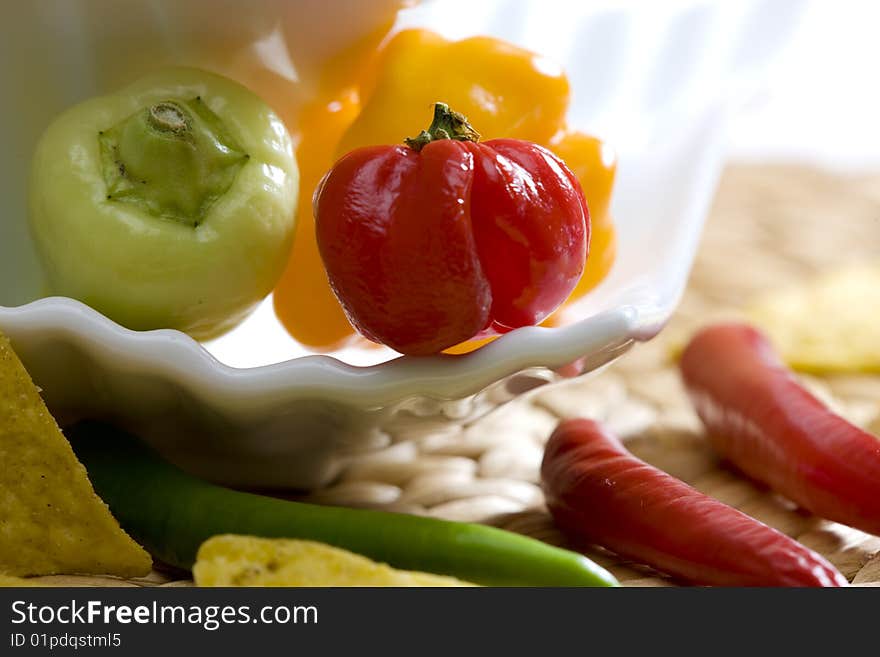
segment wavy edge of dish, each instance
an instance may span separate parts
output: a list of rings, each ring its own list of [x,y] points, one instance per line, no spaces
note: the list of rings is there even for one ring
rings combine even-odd
[[[602,312],[561,328],[528,327],[516,330],[469,354],[420,357],[401,356],[377,365],[354,366],[326,354],[309,355],[274,364],[241,369],[221,363],[194,339],[177,330],[132,331],[121,326],[82,303],[65,297],[48,297],[21,306],[0,308],[0,326],[13,342],[51,339],[69,342],[91,354],[99,352],[126,360],[126,365],[142,373],[163,376],[204,395],[240,403],[246,399],[293,399],[315,394],[360,407],[372,407],[415,395],[452,400],[475,394],[507,376],[535,367],[557,369],[587,356],[589,360],[580,367],[580,374],[606,363],[633,341],[650,339],[662,328],[662,321],[644,322],[644,313],[634,306],[623,306]]]

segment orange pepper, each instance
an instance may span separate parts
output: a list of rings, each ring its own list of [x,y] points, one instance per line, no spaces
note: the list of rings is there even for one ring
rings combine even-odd
[[[324,174],[334,164],[336,147],[345,131],[356,117],[360,109],[358,94],[353,84],[371,65],[378,44],[393,25],[388,22],[332,59],[321,74],[319,97],[285,120],[298,142],[296,154],[300,170],[300,191],[297,210],[297,222],[292,250],[285,269],[274,291],[273,304],[277,316],[291,336],[305,347],[317,350],[331,350],[340,348],[355,337],[355,333],[331,289],[316,245],[312,201],[313,193]]]
[[[316,103],[304,109],[300,119],[301,139],[296,152],[300,168],[300,193],[297,210],[298,216],[291,256],[274,292],[274,306],[276,314],[291,336],[306,347],[320,349],[341,348],[355,333],[330,287],[317,246],[315,235],[315,224],[312,212],[312,194],[324,174],[334,163],[333,148],[346,128],[354,119],[359,108],[356,95],[352,92],[330,103]]]
[[[566,130],[565,118],[570,98],[570,84],[561,69],[539,55],[497,39],[479,36],[452,42],[428,30],[414,29],[399,32],[387,42],[359,84],[361,107],[356,117],[315,112],[313,121],[302,122],[303,143],[298,153],[302,169],[302,191],[301,214],[291,262],[275,294],[275,306],[281,320],[296,339],[311,347],[331,348],[344,344],[354,330],[341,324],[344,318],[328,286],[314,240],[314,224],[310,210],[311,194],[321,175],[308,172],[321,167],[321,174],[331,166],[330,138],[340,135],[334,155],[339,156],[361,146],[398,143],[419,133],[434,102],[446,102],[467,116],[471,124],[487,138],[511,137],[546,145],[566,162],[582,183],[591,213],[592,231],[590,255],[584,277],[570,298],[576,298],[595,286],[608,272],[614,257],[614,230],[607,212],[617,162],[598,138]],[[486,341],[481,340],[454,347],[452,353],[472,350]],[[309,141],[323,153],[303,151]],[[325,119],[331,122],[331,127],[316,125]],[[312,130],[318,135],[312,139],[306,132]],[[350,109],[357,113],[356,101]]]
[[[595,287],[605,278],[613,264],[616,252],[616,235],[610,214],[610,203],[617,166],[616,156],[612,149],[598,138],[578,132],[565,132],[555,136],[548,147],[562,159],[579,180],[587,200],[591,218],[591,240],[590,249],[584,272],[577,286],[570,296],[568,302],[576,300]]]

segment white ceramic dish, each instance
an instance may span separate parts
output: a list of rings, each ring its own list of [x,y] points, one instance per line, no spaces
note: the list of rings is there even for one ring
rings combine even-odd
[[[234,332],[205,346],[171,330],[138,333],[126,330],[78,302],[57,297],[41,299],[40,269],[33,257],[26,227],[23,165],[45,121],[64,106],[95,91],[97,75],[81,55],[89,50],[88,35],[73,33],[52,12],[65,12],[82,23],[107,0],[42,1],[19,23],[0,22],[0,81],[7,90],[21,77],[9,64],[27,58],[28,39],[56,43],[52,58],[39,57],[20,96],[0,107],[0,135],[13,147],[0,156],[0,196],[5,202],[0,228],[0,327],[7,334],[63,423],[84,416],[102,416],[136,430],[172,460],[197,474],[235,485],[310,488],[330,481],[351,453],[380,445],[408,432],[473,417],[536,386],[558,378],[554,371],[577,360],[580,372],[594,371],[640,340],[653,338],[669,317],[682,293],[722,160],[724,128],[730,110],[779,46],[800,9],[800,2],[678,3],[673,7],[638,2],[586,10],[579,2],[433,2],[402,13],[400,25],[428,25],[455,37],[486,31],[551,55],[569,71],[575,94],[571,115],[573,125],[602,134],[619,150],[620,168],[613,208],[620,234],[620,253],[610,276],[568,313],[574,322],[558,329],[527,328],[515,331],[472,354],[456,357],[401,358],[386,350],[348,350],[330,355],[307,355],[280,329],[267,302]],[[65,84],[36,115],[27,112],[38,97],[46,102],[45,86]],[[255,5],[223,0],[224,12],[253,15]],[[267,0],[258,5],[261,18],[271,21],[280,4]],[[193,26],[183,22],[166,39],[186,39]],[[311,0],[287,5],[311,12],[321,4]],[[164,3],[144,0],[133,5],[156,7]],[[449,19],[468,14],[468,25]],[[26,30],[42,30],[41,39]]]

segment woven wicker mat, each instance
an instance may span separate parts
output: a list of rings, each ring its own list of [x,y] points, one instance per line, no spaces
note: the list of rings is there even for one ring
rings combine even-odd
[[[880,177],[840,177],[816,170],[797,167],[739,165],[725,171],[685,298],[668,329],[652,342],[637,347],[599,375],[565,382],[512,403],[470,426],[436,432],[399,434],[390,447],[351,463],[338,483],[309,497],[316,502],[405,511],[450,519],[483,522],[559,544],[565,544],[547,515],[537,483],[543,443],[560,418],[583,415],[599,418],[625,437],[634,453],[707,493],[779,529],[826,556],[853,584],[880,585],[880,539],[800,512],[784,500],[744,480],[720,464],[707,445],[667,357],[670,341],[696,325],[741,305],[757,291],[800,280],[822,270],[863,258],[876,257],[876,245],[880,243]],[[823,379],[804,378],[811,387],[853,421],[880,433],[880,376],[837,376]],[[674,583],[653,571],[598,551],[589,555],[611,570],[627,586],[668,586]],[[58,577],[43,578],[63,585],[186,585],[190,582],[156,572],[146,579],[128,582],[106,578]]]

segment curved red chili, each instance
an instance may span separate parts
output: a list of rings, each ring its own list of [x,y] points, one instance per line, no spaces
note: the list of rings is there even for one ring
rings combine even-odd
[[[693,583],[734,586],[846,586],[846,579],[822,557],[776,530],[712,498],[633,456],[618,439],[595,422],[583,418],[562,422],[547,443],[541,473],[548,506],[558,526],[575,540],[603,546],[621,555]]]
[[[835,414],[799,384],[761,333],[745,324],[721,324],[704,329],[695,336],[684,351],[680,366],[685,386],[716,450],[751,477],[766,484],[816,515],[880,535],[880,440]]]
[[[378,146],[358,149],[342,157],[325,177],[315,194],[316,237],[330,284],[351,322],[364,336],[406,354],[432,354],[474,337],[540,323],[568,297],[582,274],[589,242],[589,213],[579,182],[563,163],[549,151],[532,143],[508,138],[476,143],[477,135],[463,117],[438,102],[433,126],[405,146]]]

